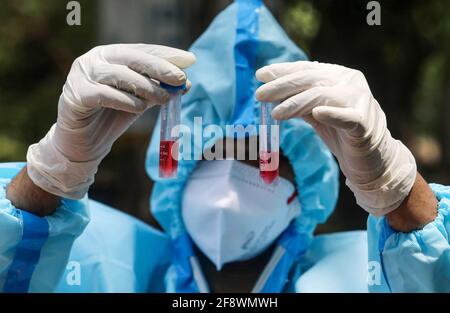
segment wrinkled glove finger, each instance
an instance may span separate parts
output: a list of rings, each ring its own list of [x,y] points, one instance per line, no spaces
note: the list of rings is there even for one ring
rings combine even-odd
[[[130,46],[133,48],[155,56],[159,57],[173,64],[182,69],[189,67],[195,63],[196,59],[195,55],[191,52],[175,48],[165,46],[148,44],[131,44]]]
[[[278,63],[265,66],[261,68],[256,71],[256,76],[257,80],[265,83],[290,74],[302,71],[313,70],[324,70],[331,71],[330,74],[336,71],[341,71],[346,68],[340,66],[331,64],[308,61],[298,61],[296,62],[292,62]]]
[[[96,83],[97,94],[96,95],[98,103],[101,107],[114,109],[130,113],[138,114],[142,113],[154,104],[143,100],[129,93],[104,84]]]
[[[347,130],[351,131],[355,129],[360,125],[362,117],[359,112],[352,108],[346,107],[347,108],[337,107],[323,106],[319,106],[312,109],[312,114],[315,120],[334,128]]]
[[[283,120],[297,117],[301,117],[312,114],[312,110],[314,107],[326,105],[337,106],[339,104],[334,102],[328,95],[330,88],[328,87],[316,87],[307,90],[301,93],[295,95],[287,99],[274,108],[272,112],[272,117],[279,120]]]
[[[128,93],[140,99],[147,104],[159,104],[166,103],[169,98],[169,94],[156,83],[147,77],[137,73],[134,71],[123,65],[111,64],[104,64],[95,67],[93,71],[93,78],[96,82],[113,87],[117,89]]]
[[[109,63],[124,65],[139,73],[162,82],[175,86],[179,86],[186,82],[186,74],[179,68],[175,65],[157,56],[151,55],[144,52],[126,47],[118,47],[117,46],[102,50],[104,60]]]
[[[326,86],[332,86],[338,83],[336,77],[329,75],[329,71],[321,70],[307,70],[298,72],[286,75],[271,81],[258,88],[255,93],[256,97],[259,101],[264,101],[268,102],[281,101],[294,95],[315,87]]]

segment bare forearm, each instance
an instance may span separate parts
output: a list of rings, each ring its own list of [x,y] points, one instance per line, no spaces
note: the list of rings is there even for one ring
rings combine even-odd
[[[386,215],[389,225],[395,230],[403,232],[409,232],[422,228],[427,224],[431,222],[436,218],[437,214],[438,201],[431,189],[421,175],[417,173],[416,180],[410,193],[400,206],[399,208]]]
[[[60,202],[60,197],[49,193],[34,184],[27,174],[27,167],[24,167],[21,171],[12,181],[7,187],[6,196],[12,203],[16,207],[18,208],[40,216],[44,216],[52,214],[56,209]]]

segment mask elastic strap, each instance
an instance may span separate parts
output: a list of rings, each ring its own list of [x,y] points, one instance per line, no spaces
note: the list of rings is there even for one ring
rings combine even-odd
[[[269,278],[273,271],[273,270],[279,262],[285,253],[287,251],[281,246],[277,246],[271,257],[271,258],[261,274],[251,292],[254,293],[260,293],[265,286]]]
[[[209,293],[210,291],[205,277],[201,269],[201,267],[196,257],[192,255],[189,259],[193,275],[194,280],[197,285],[198,289],[200,293]]]
[[[208,284],[203,273],[199,262],[193,251],[193,244],[191,239],[187,233],[185,233],[172,240],[173,248],[173,256],[172,263],[166,275],[166,279],[169,278],[168,285],[166,281],[166,290],[169,292],[175,292],[194,293],[198,292],[203,293],[208,293],[210,292]]]
[[[278,241],[278,244],[270,259],[256,283],[252,291],[255,293],[266,293],[268,292],[273,293],[282,292],[287,280],[288,275],[294,263],[306,250],[310,244],[309,236],[299,233],[295,229],[295,224],[291,224],[289,228],[282,234]]]

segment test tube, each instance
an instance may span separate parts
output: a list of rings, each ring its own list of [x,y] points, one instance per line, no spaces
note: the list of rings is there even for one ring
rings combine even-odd
[[[162,105],[160,111],[160,142],[159,165],[159,177],[164,178],[176,178],[178,173],[178,142],[179,136],[174,136],[172,132],[173,128],[180,124],[181,114],[181,96],[186,88],[185,84],[178,86],[172,86],[161,82],[160,85],[163,88],[169,93],[170,97],[169,101],[166,105]]]
[[[279,175],[279,125],[278,121],[272,118],[271,113],[275,105],[274,103],[266,102],[260,102],[260,131],[259,136],[260,178],[267,184],[271,184],[276,181]]]

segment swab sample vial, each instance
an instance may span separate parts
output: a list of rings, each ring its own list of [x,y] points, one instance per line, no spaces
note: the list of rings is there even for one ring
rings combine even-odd
[[[186,88],[185,84],[178,86],[172,86],[161,82],[160,86],[166,90],[170,95],[169,101],[166,105],[162,105],[160,111],[160,141],[159,164],[159,178],[176,178],[178,173],[178,143],[179,135],[174,135],[173,129],[180,124],[181,114],[181,99],[183,92]]]
[[[260,177],[267,184],[271,184],[277,181],[279,174],[279,125],[278,121],[272,118],[271,113],[275,105],[274,103],[262,102],[260,104],[260,122],[259,145],[259,155]]]

